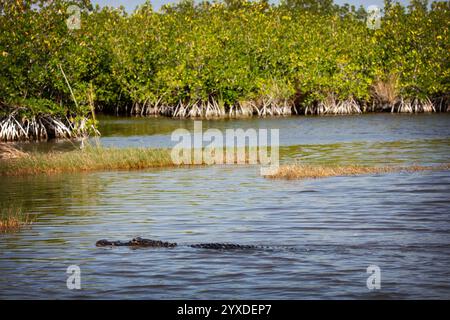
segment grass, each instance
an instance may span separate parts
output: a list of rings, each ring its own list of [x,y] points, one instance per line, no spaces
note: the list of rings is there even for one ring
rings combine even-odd
[[[0,160],[3,159],[11,159],[18,158],[22,157],[26,155],[25,153],[5,143],[1,143],[0,141]]]
[[[9,159],[0,159],[0,176],[10,176],[66,173],[100,171],[127,170],[136,170],[150,168],[177,167],[186,165],[178,165],[173,163],[170,149],[134,148],[110,148],[98,146],[88,145],[84,149],[65,152],[41,153],[32,153]],[[420,166],[416,165],[406,166],[386,166],[336,165],[292,164],[281,166],[275,174],[267,177],[277,179],[297,179],[322,178],[336,176],[348,176],[370,174],[386,173],[403,171],[410,172],[429,170],[450,170],[450,163],[436,166]],[[244,163],[249,163],[248,153],[246,153]],[[226,149],[223,156],[231,150]],[[206,165],[204,162],[196,165]],[[232,151],[237,152],[238,148]]]
[[[39,153],[32,153],[26,154],[20,157],[7,159],[0,159],[0,176],[15,176],[80,172],[122,170],[136,170],[150,168],[177,167],[189,165],[203,165],[207,164],[205,158],[199,163],[194,163],[194,157],[191,158],[192,163],[184,164],[175,164],[172,159],[171,155],[172,149],[138,148],[116,148],[88,145],[82,149],[65,152]],[[243,148],[229,149],[227,148],[222,151],[223,163],[226,163],[226,155],[231,152],[234,153],[234,157]],[[249,149],[247,149],[243,163],[250,163]],[[233,161],[235,164],[238,160],[235,157]]]
[[[339,166],[328,165],[326,166],[320,165],[298,164],[293,164],[287,165],[280,166],[278,170],[274,175],[266,176],[267,178],[292,180],[301,179],[310,179],[323,178],[337,176],[350,176],[370,174],[388,173],[397,172],[412,172],[430,170],[446,170],[450,169],[450,164],[446,164],[434,166],[421,166],[417,165],[405,166],[372,166],[374,167],[353,165]]]
[[[31,153],[26,156],[15,159],[0,160],[0,175],[29,175],[80,172],[91,171],[118,170],[130,170],[157,167],[163,167],[174,166],[171,159],[170,150],[166,149],[126,148],[109,148],[92,146],[88,146],[81,150],[77,150],[66,152],[40,153]]]
[[[376,81],[372,88],[372,94],[377,101],[382,105],[387,105],[391,106],[398,102],[400,93],[399,94],[398,85],[399,80],[398,75],[392,74],[384,81],[380,80]]]
[[[21,209],[15,208],[2,208],[0,212],[0,233],[16,231],[23,227],[32,223],[31,219],[30,219],[29,215],[23,213]]]

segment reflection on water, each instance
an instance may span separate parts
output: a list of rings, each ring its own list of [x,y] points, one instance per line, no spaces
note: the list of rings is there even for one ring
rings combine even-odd
[[[280,129],[280,145],[285,146],[358,142],[407,141],[450,138],[450,113],[441,114],[420,114],[416,115],[394,114],[371,114],[344,116],[322,116],[266,118],[202,120],[203,131],[213,128],[218,129],[225,133],[225,129]],[[128,147],[173,147],[177,142],[171,141],[171,135],[174,130],[182,128],[193,132],[194,124],[193,120],[158,117],[143,118],[100,116],[99,130],[101,134],[100,143],[105,146]],[[27,151],[67,150],[79,147],[79,142],[53,141],[52,142],[30,143],[18,143],[17,146]]]
[[[445,139],[432,139],[408,141],[357,142],[326,144],[306,145],[286,146],[280,148],[280,154],[284,162],[301,161],[299,162],[322,164],[362,164],[366,165],[415,164],[421,164],[430,165],[446,163],[450,162],[450,138]]]
[[[399,173],[300,181],[267,180],[259,176],[259,168],[250,166],[217,166],[213,167],[62,175],[0,179],[0,204],[21,206],[37,218],[33,226],[17,233],[0,235],[0,298],[191,298],[434,298],[450,298],[450,196],[450,172],[433,172]],[[280,135],[282,161],[293,160],[341,163],[361,162],[375,164],[388,162],[430,164],[448,162],[450,138],[447,116],[374,116],[355,117],[295,118],[244,120],[240,122],[266,128],[282,127]],[[95,242],[101,238],[126,240],[137,235],[181,243],[214,242],[219,241],[271,245],[278,248],[273,250],[217,252],[180,246],[174,249],[95,248]],[[155,137],[169,142],[171,130],[159,129],[148,133],[145,124],[138,124],[135,133],[127,134],[129,119],[106,119],[102,141],[123,146],[137,137],[153,145]],[[366,288],[366,268],[371,264],[379,265],[382,274],[381,291],[372,292]],[[79,264],[82,274],[82,291],[71,291],[66,288],[67,266]],[[215,121],[225,128],[239,126],[238,122]],[[192,122],[164,119],[178,126],[190,126]],[[153,123],[151,119],[139,119],[143,123]]]
[[[280,145],[287,146],[296,145],[327,144],[353,142],[403,141],[407,140],[450,138],[450,114],[426,114],[414,115],[392,114],[363,114],[365,115],[316,117],[312,116],[304,117],[254,118],[235,120],[227,119],[201,121],[204,132],[210,128],[220,129],[223,133],[227,129],[280,129]],[[170,140],[171,133],[176,129],[183,128],[193,132],[194,120],[186,120],[159,118],[116,118],[106,117],[101,120],[99,129],[102,134],[101,142],[105,145],[124,146],[171,147],[176,143]]]

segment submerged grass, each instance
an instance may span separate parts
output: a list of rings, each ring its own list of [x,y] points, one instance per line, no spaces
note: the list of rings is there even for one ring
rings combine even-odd
[[[266,176],[267,178],[292,180],[299,179],[310,179],[323,178],[337,176],[350,176],[370,174],[388,173],[397,172],[412,172],[430,170],[446,170],[450,169],[450,164],[445,164],[433,166],[421,166],[417,165],[405,166],[375,166],[371,167],[367,166],[349,165],[344,166],[322,165],[298,164],[293,164],[289,165],[285,165],[281,166],[274,175]]]
[[[31,219],[30,219],[29,215],[23,213],[21,209],[17,208],[2,208],[0,212],[0,233],[16,231],[23,227],[32,223]]]

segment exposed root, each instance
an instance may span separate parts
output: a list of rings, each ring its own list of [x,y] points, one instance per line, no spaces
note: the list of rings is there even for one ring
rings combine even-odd
[[[296,104],[293,98],[280,98],[275,94],[268,93],[259,98],[243,100],[233,104],[229,105],[211,96],[208,100],[184,101],[180,100],[174,107],[162,102],[162,96],[154,102],[147,101],[134,103],[131,109],[131,114],[140,116],[159,115],[178,118],[221,118],[226,117],[235,118],[256,116],[260,117],[271,116],[286,116],[299,113],[315,115],[336,115],[357,114],[368,112],[390,112],[407,113],[440,112],[450,111],[450,99],[446,97],[436,98],[432,100],[428,98],[422,99],[415,98],[409,99],[399,97],[394,80],[384,82],[378,81],[372,88],[373,99],[369,102],[356,100],[353,96],[343,100],[339,99],[335,94],[330,94],[324,99],[308,105]]]
[[[390,101],[384,100],[389,98],[378,98],[373,100],[371,105],[365,104],[361,105],[353,98],[341,101],[337,100],[332,94],[324,100],[316,103],[310,106],[306,106],[303,110],[305,115],[312,114],[310,115],[343,114],[357,114],[365,112],[381,112],[386,111],[402,113],[416,113],[441,112],[450,112],[450,106],[448,102],[445,98],[435,99],[433,103],[430,98],[421,99],[415,98],[409,99],[389,97]]]
[[[224,105],[218,102],[214,99],[209,99],[211,100],[205,101],[198,100],[193,103],[185,103],[181,101],[178,103],[172,116],[180,118],[194,118],[203,117],[207,118],[216,117],[223,117],[226,115]]]
[[[130,113],[132,115],[142,116],[159,115],[169,116],[169,117],[173,116],[174,111],[174,107],[166,104],[162,102],[163,95],[160,98],[153,102],[148,99],[142,103],[138,102],[135,102],[132,107]]]
[[[428,97],[424,99],[414,98],[401,98],[398,83],[398,76],[392,75],[385,81],[378,80],[372,87],[372,92],[373,102],[372,111],[383,111],[390,110],[391,112],[406,113],[418,113],[442,111],[448,111],[448,100],[444,98],[432,102]],[[447,107],[442,107],[446,104],[447,102]]]
[[[200,100],[193,103],[185,103],[180,101],[177,105],[172,116],[180,118],[195,118],[202,117],[206,118],[223,117],[227,116],[232,118],[245,117],[250,117],[254,115],[262,116],[272,116],[291,115],[294,104],[287,100],[280,100],[269,98],[266,99],[241,101],[235,104],[226,107],[223,102],[219,102],[215,99],[211,99],[205,102]]]
[[[432,100],[432,102],[437,112],[450,112],[450,96],[440,96],[442,97],[437,97]]]
[[[230,117],[249,117],[258,112],[258,108],[255,102],[253,101],[240,101],[238,104],[230,106],[229,113],[228,113]]]
[[[258,115],[261,116],[275,116],[273,115],[280,116],[291,115],[293,110],[295,109],[293,102],[288,99],[282,99],[269,96],[261,100],[263,101],[258,109]]]
[[[63,119],[46,115],[34,116],[30,118],[26,118],[18,119],[18,115],[15,110],[8,115],[0,119],[0,141],[40,140],[45,140],[54,138],[59,139],[68,139],[86,135],[90,132],[99,133],[92,125],[87,125],[87,118],[75,119],[71,119],[67,118]]]
[[[402,98],[400,103],[398,104],[397,108],[397,112],[402,113],[415,113],[430,112],[434,112],[436,111],[433,104],[430,100],[429,98],[424,99],[422,100],[415,98],[411,99],[407,99],[405,100]],[[393,106],[392,112],[394,112],[395,108],[395,106]]]
[[[305,107],[304,110],[305,115],[310,114],[322,115],[329,114],[336,115],[341,114],[355,114],[362,113],[361,109],[358,103],[352,98],[345,100],[338,100],[332,93],[324,100],[320,101],[314,105]]]

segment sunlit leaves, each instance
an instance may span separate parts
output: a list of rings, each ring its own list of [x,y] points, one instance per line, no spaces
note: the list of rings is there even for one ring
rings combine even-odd
[[[68,30],[66,24],[66,6],[74,1],[29,1],[12,2],[3,8],[0,18],[0,97],[7,101],[24,101],[31,97],[53,102],[64,110],[74,110],[73,101],[58,66],[62,65],[68,76],[80,105],[88,103],[88,90],[94,90],[96,108],[113,110],[128,108],[130,104],[161,101],[168,105],[175,105],[180,101],[204,101],[213,98],[229,105],[266,95],[275,95],[282,100],[301,96],[311,103],[332,94],[341,99],[354,98],[360,101],[370,101],[370,87],[375,80],[398,75],[401,93],[406,96],[428,96],[449,94],[450,11],[448,2],[433,3],[430,10],[417,0],[408,8],[390,2],[379,30],[368,29],[364,20],[364,9],[333,5],[332,0],[289,0],[276,7],[265,1],[228,0],[223,2],[199,3],[187,1],[165,6],[161,12],[155,12],[149,2],[130,14],[115,8],[93,9],[88,1],[75,1],[82,10],[82,29]]]

